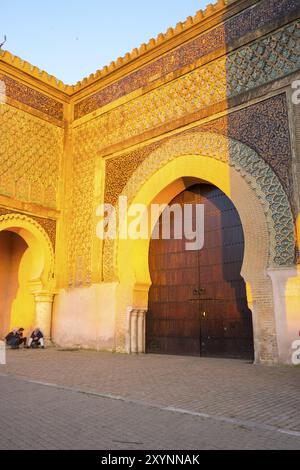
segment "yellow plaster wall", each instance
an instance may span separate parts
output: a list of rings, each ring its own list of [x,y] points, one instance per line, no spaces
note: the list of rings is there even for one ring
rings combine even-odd
[[[34,295],[30,291],[29,285],[30,277],[30,268],[32,264],[32,253],[30,248],[28,247],[24,253],[19,263],[18,278],[18,289],[16,297],[12,303],[10,327],[11,329],[17,326],[25,328],[24,335],[27,336],[35,328],[35,308]]]
[[[1,285],[0,294],[0,338],[4,337],[9,330],[11,322],[11,309],[13,301],[16,297],[18,286],[18,274],[20,261],[27,247],[26,243],[22,239],[11,232],[3,231],[0,234],[0,287]]]

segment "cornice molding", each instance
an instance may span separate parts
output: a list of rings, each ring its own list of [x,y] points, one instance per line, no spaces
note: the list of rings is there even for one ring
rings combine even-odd
[[[24,73],[53,88],[66,94],[72,94],[72,86],[64,84],[61,80],[58,80],[55,76],[51,75],[26,61],[21,59],[21,58],[12,54],[6,50],[0,50],[0,63],[2,62],[11,66],[15,69]]]

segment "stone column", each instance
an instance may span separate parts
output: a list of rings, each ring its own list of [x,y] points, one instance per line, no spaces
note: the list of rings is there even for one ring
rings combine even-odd
[[[145,353],[145,317],[146,311],[144,310],[139,310],[138,313],[137,327],[138,333],[137,337],[138,341],[138,353]]]
[[[44,335],[46,343],[51,340],[51,326],[52,314],[53,294],[47,293],[35,293],[35,309],[36,319],[35,317],[36,327],[40,328]]]
[[[138,310],[134,309],[131,311],[130,318],[130,352],[133,353],[137,353],[138,351],[138,331],[137,327],[138,315]]]
[[[129,353],[145,353],[145,320],[146,310],[142,309],[132,309],[129,313],[130,317],[129,318]]]
[[[270,278],[264,273],[257,273],[256,277],[246,279],[248,304],[251,309],[252,313],[254,340],[255,358],[256,363],[278,363],[278,350],[275,323],[274,306],[272,283]]]

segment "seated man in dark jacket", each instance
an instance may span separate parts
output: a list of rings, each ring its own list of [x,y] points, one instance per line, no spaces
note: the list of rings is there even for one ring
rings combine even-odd
[[[28,345],[27,348],[36,348],[40,346],[43,348],[44,348],[44,339],[43,334],[39,328],[35,328],[30,337],[28,341]]]
[[[12,349],[17,349],[22,344],[23,344],[25,348],[26,342],[27,337],[23,337],[23,334],[24,328],[18,328],[20,329],[15,329],[13,330],[5,337],[6,343],[9,347],[10,345]]]

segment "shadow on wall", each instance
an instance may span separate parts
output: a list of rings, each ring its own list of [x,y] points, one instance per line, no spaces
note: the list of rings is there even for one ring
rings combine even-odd
[[[26,335],[32,327],[34,322],[35,308],[33,295],[29,293],[29,277],[31,261],[31,255],[29,247],[22,237],[11,231],[4,230],[0,232],[0,257],[1,261],[0,266],[0,336],[1,340],[12,328],[23,326],[25,330]]]

